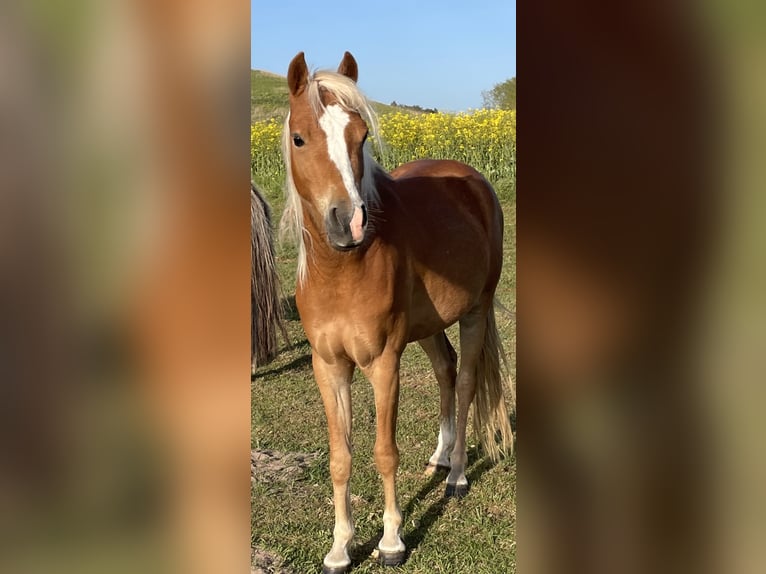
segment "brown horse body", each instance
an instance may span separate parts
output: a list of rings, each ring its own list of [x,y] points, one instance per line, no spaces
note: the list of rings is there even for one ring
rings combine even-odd
[[[397,502],[395,476],[399,461],[396,434],[400,358],[408,342],[418,341],[431,360],[440,388],[440,440],[428,468],[449,467],[447,495],[466,495],[466,426],[470,404],[474,403],[475,426],[483,431],[482,443],[493,459],[512,447],[512,435],[504,401],[500,362],[503,357],[495,325],[493,301],[502,266],[503,217],[496,195],[487,181],[475,170],[458,162],[427,160],[408,163],[388,175],[364,150],[368,122],[375,124],[367,104],[356,88],[357,64],[347,52],[337,74],[321,72],[310,78],[301,52],[292,62],[288,74],[291,107],[283,140],[288,177],[288,207],[284,218],[298,229],[301,242],[296,302],[312,351],[313,369],[327,415],[335,509],[334,545],[324,560],[324,572],[344,572],[350,564],[347,548],[355,532],[350,512],[351,430],[350,386],[354,367],[358,366],[373,386],[376,410],[375,462],[384,484],[384,533],[377,547],[383,564],[394,565],[403,562],[406,550],[400,536],[401,512]],[[443,330],[456,322],[460,323],[461,366],[457,373],[456,355]]]
[[[388,177],[380,174],[376,181],[380,199],[380,219],[373,210],[370,216],[375,222],[374,236],[368,243],[352,251],[341,253],[322,241],[313,242],[307,281],[297,287],[296,300],[307,336],[314,349],[329,362],[331,356],[342,355],[363,368],[387,349],[400,353],[407,343],[427,338],[439,333],[479,305],[485,314],[491,305],[502,267],[502,213],[492,188],[479,173],[466,165],[450,161],[421,160],[401,166]],[[307,217],[307,228],[312,237],[321,237],[321,230]],[[453,213],[462,213],[465,217],[453,218]]]

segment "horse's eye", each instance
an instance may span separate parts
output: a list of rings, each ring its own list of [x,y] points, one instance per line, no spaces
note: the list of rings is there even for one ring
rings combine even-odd
[[[293,134],[292,138],[293,142],[296,147],[302,147],[305,143],[305,141],[297,134]]]

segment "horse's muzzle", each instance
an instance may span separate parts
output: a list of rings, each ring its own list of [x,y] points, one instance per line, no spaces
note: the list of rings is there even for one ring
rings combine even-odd
[[[356,207],[352,205],[348,206],[338,205],[330,207],[326,220],[326,227],[329,241],[332,247],[337,250],[344,251],[356,248],[363,243],[368,220],[366,207],[363,205]]]

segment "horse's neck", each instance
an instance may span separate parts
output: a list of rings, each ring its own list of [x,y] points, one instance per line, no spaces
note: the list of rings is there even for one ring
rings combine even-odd
[[[390,234],[390,227],[396,223],[396,212],[402,208],[395,190],[396,182],[381,168],[375,172],[376,199],[368,208],[371,223],[367,231],[370,235],[364,245],[354,250],[342,252],[331,247],[327,241],[322,221],[318,222],[308,206],[303,206],[304,227],[308,237],[303,237],[306,255],[307,273],[307,285],[322,285],[327,281],[358,281],[362,279],[369,262],[365,260],[373,253],[375,257],[381,257],[380,251],[386,249],[380,245],[381,240]]]

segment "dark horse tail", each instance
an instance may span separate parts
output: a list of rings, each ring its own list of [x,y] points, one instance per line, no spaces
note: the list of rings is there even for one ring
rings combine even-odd
[[[287,341],[287,333],[284,325],[280,295],[279,281],[276,269],[271,222],[271,211],[263,196],[256,186],[251,183],[251,311],[252,315],[251,332],[251,363],[252,369],[269,361],[275,356],[278,346],[278,331]]]

